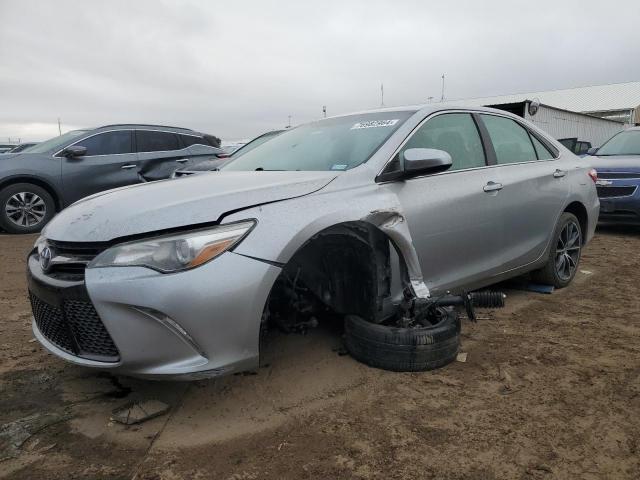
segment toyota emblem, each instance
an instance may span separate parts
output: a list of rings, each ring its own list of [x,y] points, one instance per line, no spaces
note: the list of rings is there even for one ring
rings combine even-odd
[[[52,257],[52,252],[50,248],[48,247],[44,247],[40,254],[40,265],[43,271],[47,271],[50,266],[51,261]]]

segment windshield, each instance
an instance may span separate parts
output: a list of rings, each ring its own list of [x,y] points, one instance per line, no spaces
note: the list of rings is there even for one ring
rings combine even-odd
[[[246,144],[240,147],[232,153],[231,158],[235,158],[248,152],[275,136],[279,135],[283,131],[281,130],[266,133],[252,140]]]
[[[60,149],[77,138],[88,133],[90,130],[73,130],[75,131],[70,131],[60,136],[55,137],[41,143],[35,145],[24,150],[22,153],[46,153],[50,151]]]
[[[243,155],[220,169],[224,170],[266,170],[339,171],[354,168],[367,160],[414,111],[390,111],[333,118],[306,124],[284,132]]]
[[[628,130],[617,134],[604,144],[597,152],[598,156],[638,155],[640,155],[640,130]]]

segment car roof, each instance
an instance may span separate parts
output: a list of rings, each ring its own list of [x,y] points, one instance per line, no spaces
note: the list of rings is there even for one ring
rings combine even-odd
[[[455,110],[476,111],[492,113],[497,113],[518,118],[522,118],[505,111],[493,108],[483,107],[473,107],[461,105],[457,105],[452,103],[431,103],[427,104],[422,104],[384,107],[380,108],[360,111],[337,115],[330,117],[331,118],[335,118],[354,115],[368,114],[373,113],[396,112],[407,112],[416,113],[420,112],[426,114],[432,113],[445,110]]]
[[[131,123],[127,124],[112,124],[100,126],[93,129],[87,129],[94,131],[108,130],[131,129],[144,129],[168,131],[168,132],[190,134],[204,135],[203,133],[195,131],[191,129],[187,128],[163,125],[151,124],[138,124]]]

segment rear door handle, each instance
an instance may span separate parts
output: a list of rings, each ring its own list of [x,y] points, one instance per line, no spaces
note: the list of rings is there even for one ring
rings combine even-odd
[[[124,165],[120,168],[123,169],[129,169],[136,168],[136,165],[134,164],[126,164],[128,165]]]
[[[502,183],[498,183],[491,181],[489,181],[483,188],[484,192],[489,192],[500,191],[503,187]]]
[[[566,175],[566,171],[560,170],[561,169],[556,169],[554,173],[553,172],[553,177],[556,178],[561,178],[565,176]]]
[[[176,159],[175,161],[179,163],[183,163],[188,162],[189,159],[185,158],[180,158],[182,159]]]

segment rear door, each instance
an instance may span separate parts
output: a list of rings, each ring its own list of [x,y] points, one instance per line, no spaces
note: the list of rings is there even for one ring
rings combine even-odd
[[[486,129],[490,140],[490,146],[495,153],[497,177],[501,187],[499,208],[504,218],[505,238],[501,261],[506,271],[534,262],[543,254],[562,210],[570,193],[567,178],[567,168],[562,166],[562,162],[556,159],[557,153],[547,146],[531,132],[515,120],[498,115],[484,113],[478,115]]]
[[[503,242],[503,228],[501,215],[497,208],[501,191],[493,189],[496,171],[488,166],[484,148],[476,122],[470,113],[442,113],[430,118],[415,130],[388,166],[400,165],[403,151],[410,148],[432,148],[446,151],[452,156],[453,167],[446,172],[385,184],[386,188],[393,190],[399,198],[406,218],[419,259],[425,282],[434,294],[482,283],[501,269]]]
[[[190,165],[193,161],[188,147],[183,144],[177,133],[168,131],[145,129],[137,129],[135,133],[139,165],[139,174],[146,181],[151,181],[169,178],[175,170]]]
[[[89,136],[72,144],[72,145],[85,147],[87,151],[85,156],[68,158],[59,153],[56,155],[62,159],[61,172],[62,176],[63,193],[66,205],[86,196],[102,191],[139,182],[137,171],[137,156],[133,148],[133,132],[129,130],[113,130],[99,133]]]

